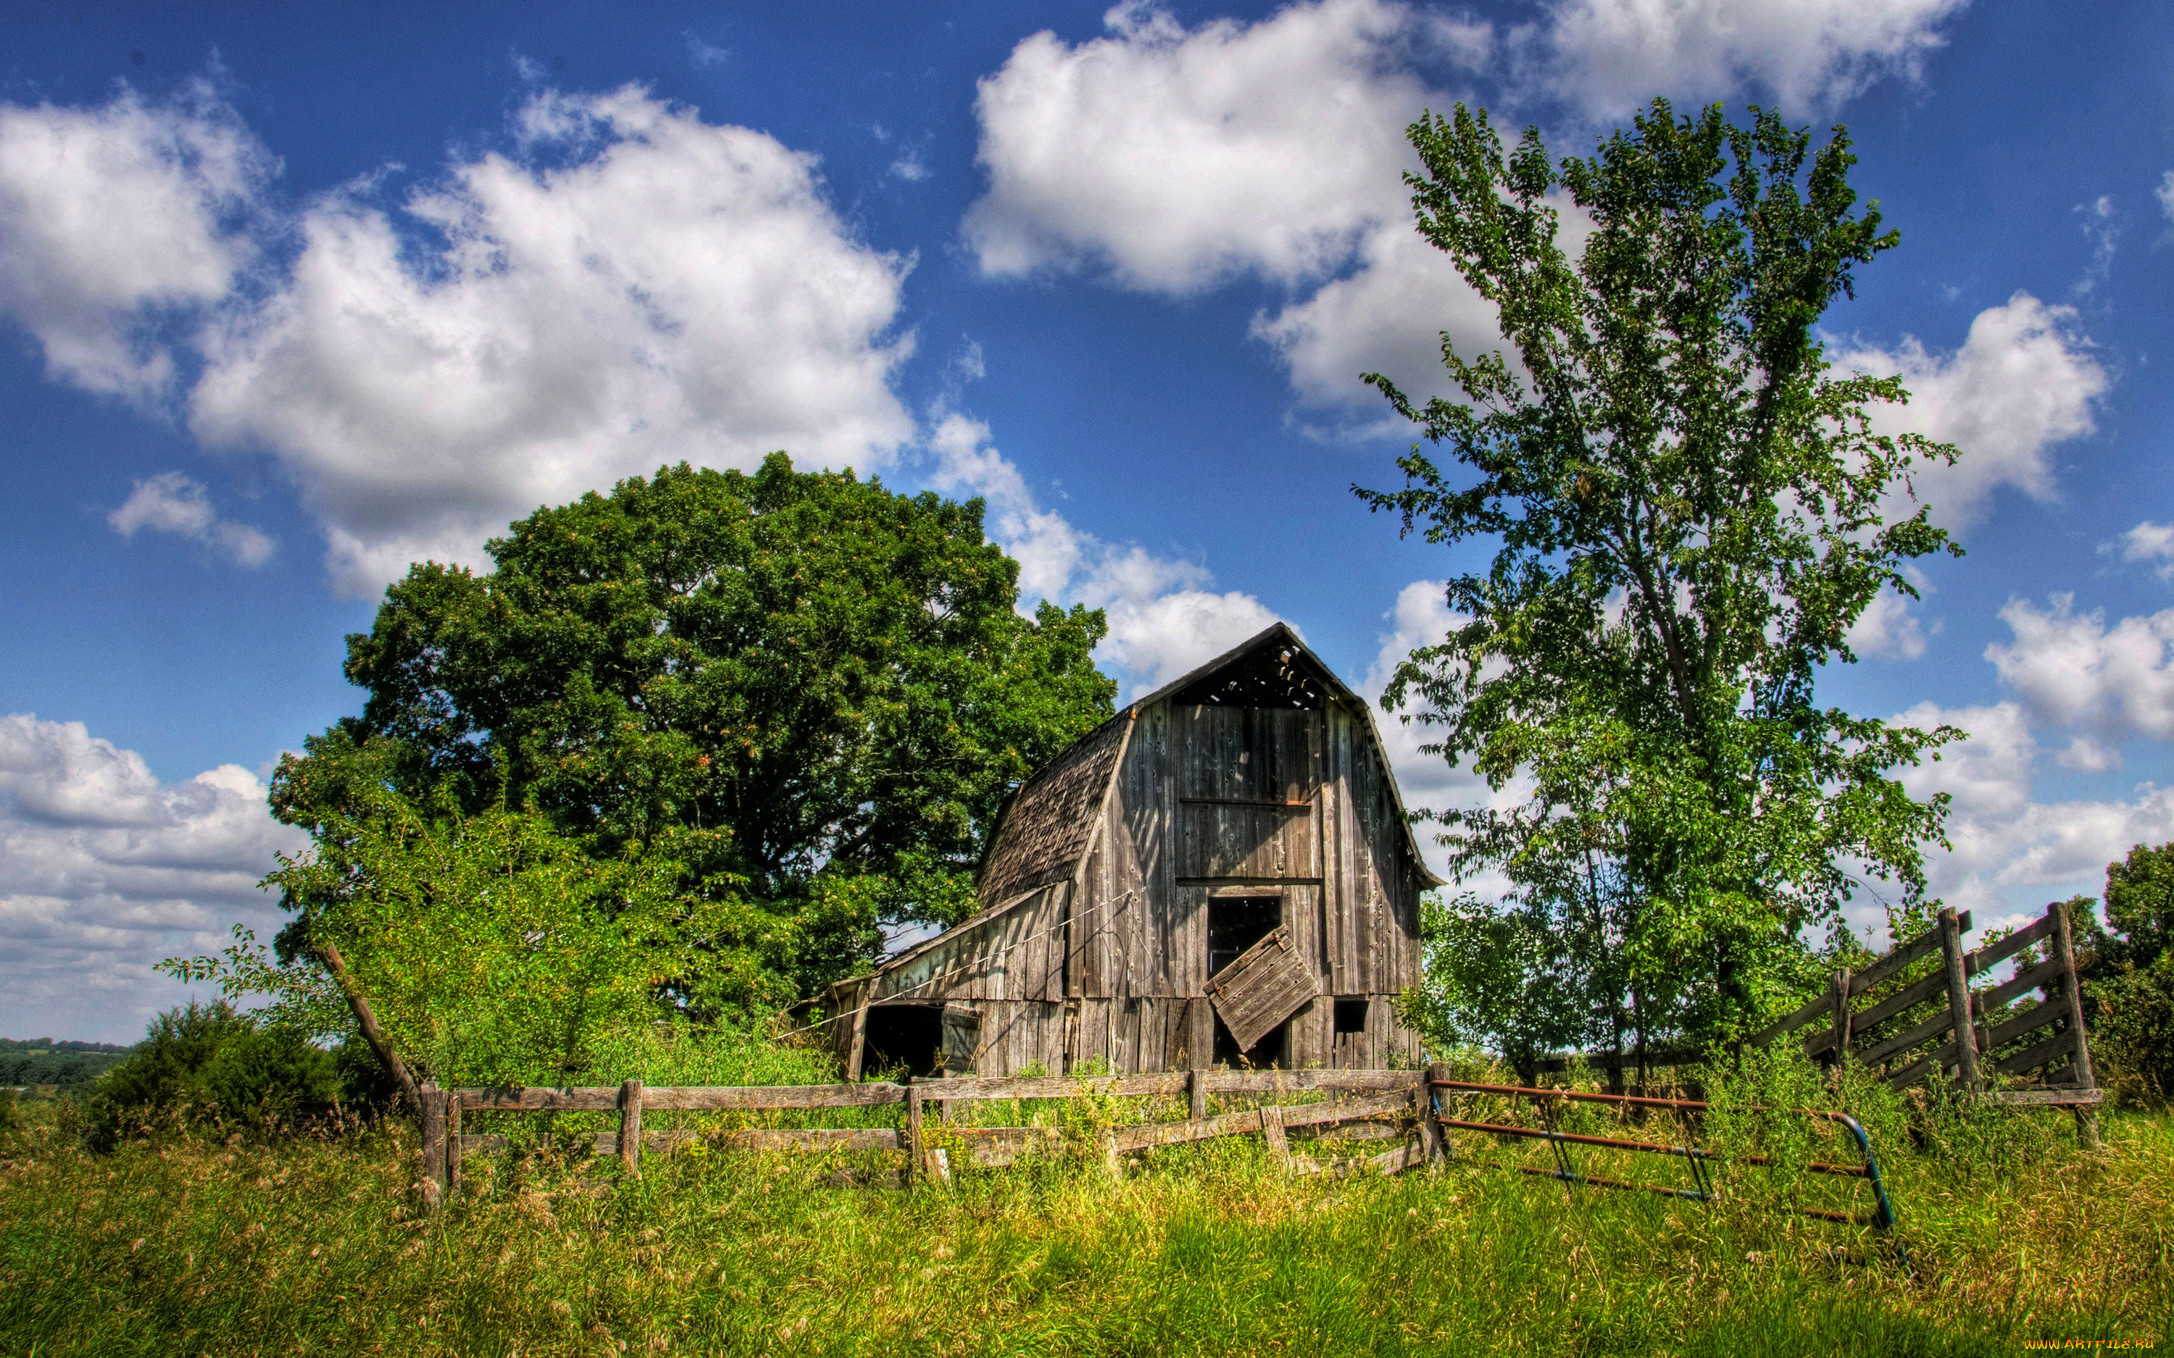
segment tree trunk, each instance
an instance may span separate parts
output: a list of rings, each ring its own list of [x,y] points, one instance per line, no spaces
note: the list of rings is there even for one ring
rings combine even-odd
[[[366,998],[355,983],[337,948],[327,941],[313,945],[348,1002],[363,1036],[385,1068],[391,1073],[411,1107],[420,1113],[423,1108],[422,1094],[413,1076],[394,1048],[389,1037],[378,1023]]]

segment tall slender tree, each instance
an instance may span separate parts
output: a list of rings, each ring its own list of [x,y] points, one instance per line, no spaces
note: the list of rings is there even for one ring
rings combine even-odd
[[[1660,100],[1588,158],[1552,159],[1536,129],[1507,151],[1482,110],[1425,117],[1408,130],[1423,169],[1408,175],[1420,231],[1498,311],[1508,353],[1461,354],[1445,333],[1441,356],[1463,397],[1415,403],[1382,375],[1367,377],[1426,438],[1401,460],[1402,489],[1354,491],[1433,543],[1491,545],[1491,564],[1448,580],[1454,629],[1400,666],[1384,700],[1432,726],[1432,751],[1522,795],[1510,807],[1445,812],[1442,837],[1461,876],[1496,870],[1511,886],[1497,908],[1466,902],[1437,916],[1431,1004],[1437,1016],[1509,1046],[1667,1038],[1705,1042],[1742,1030],[1806,979],[1809,931],[1839,923],[1841,905],[1868,877],[1892,880],[1906,907],[1924,892],[1920,845],[1940,837],[1946,799],[1913,800],[1891,775],[1960,733],[1893,726],[1817,702],[1822,668],[1851,661],[1850,628],[1884,589],[1915,597],[1905,564],[1955,547],[1911,500],[1911,468],[1956,457],[1953,447],[1875,429],[1873,409],[1907,399],[1897,378],[1836,371],[1816,327],[1860,267],[1899,242],[1849,185],[1850,139],[1838,126],[1822,146],[1764,110],[1735,125],[1718,106],[1684,117]],[[1590,227],[1580,254],[1564,248],[1563,213]],[[1553,995],[1521,1015],[1502,995]]]

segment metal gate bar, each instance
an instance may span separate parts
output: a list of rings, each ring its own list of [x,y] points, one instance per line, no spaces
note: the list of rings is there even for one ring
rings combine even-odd
[[[1438,1127],[1549,1141],[1558,1167],[1553,1171],[1520,1165],[1520,1172],[1573,1184],[1657,1193],[1693,1201],[1711,1201],[1715,1194],[1705,1164],[1718,1158],[1711,1152],[1688,1144],[1679,1146],[1566,1132],[1555,1126],[1554,1109],[1565,1101],[1660,1109],[1686,1114],[1710,1111],[1707,1102],[1429,1079],[1429,1113]],[[1862,1215],[1817,1208],[1782,1209],[1822,1219],[1870,1225],[1883,1232],[1892,1232],[1897,1220],[1865,1128],[1846,1113],[1813,1109],[1778,1109],[1754,1105],[1747,1111],[1776,1112],[1830,1122],[1851,1133],[1863,1158],[1858,1166],[1812,1162],[1803,1167],[1810,1172],[1864,1179],[1872,1186],[1876,1210]],[[1664,1155],[1685,1159],[1693,1176],[1694,1188],[1626,1182],[1578,1173],[1567,1154],[1571,1144]],[[1448,1118],[1441,1109],[1438,1090],[1532,1099],[1544,1125],[1538,1128]],[[1772,1167],[1773,1158],[1760,1155],[1733,1156],[1738,1163]]]

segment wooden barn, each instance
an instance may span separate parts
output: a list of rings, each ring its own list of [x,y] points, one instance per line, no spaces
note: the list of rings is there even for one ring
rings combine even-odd
[[[1368,706],[1280,624],[1120,711],[1022,784],[1004,810],[978,873],[979,914],[830,989],[828,1032],[852,1077],[901,1063],[918,1073],[1010,1075],[1032,1066],[1061,1074],[1093,1062],[1125,1074],[1248,1061],[1259,1067],[1377,1068],[1418,1061],[1418,1040],[1395,1019],[1392,999],[1419,979],[1418,899],[1439,882],[1420,858]]]

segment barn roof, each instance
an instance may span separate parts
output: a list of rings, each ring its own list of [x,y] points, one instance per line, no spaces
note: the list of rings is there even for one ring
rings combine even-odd
[[[962,923],[878,963],[877,971],[889,970],[1001,915],[1040,887],[1068,880],[1090,847],[1095,814],[1114,779],[1132,723],[1148,707],[1179,696],[1194,704],[1318,708],[1330,694],[1365,716],[1412,862],[1427,885],[1445,884],[1428,867],[1413,834],[1369,703],[1335,676],[1286,623],[1278,622],[1119,710],[1022,783],[1001,814],[978,874],[977,892],[986,907]]]

